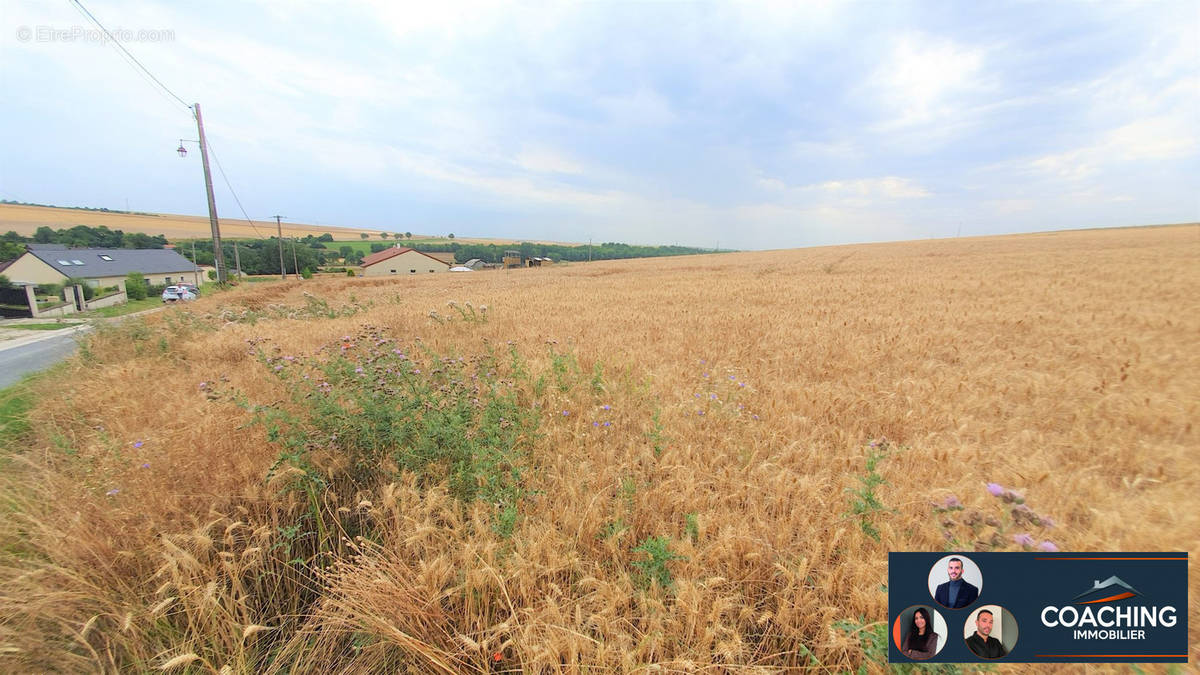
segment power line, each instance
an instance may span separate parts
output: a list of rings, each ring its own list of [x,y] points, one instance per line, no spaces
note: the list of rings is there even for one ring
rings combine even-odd
[[[230,192],[246,220],[260,239],[268,239],[261,235],[243,207],[241,203],[225,173],[214,148],[211,143],[211,138],[208,139],[208,149],[212,154],[221,175]]]
[[[79,0],[72,0],[75,6],[89,19],[98,27],[102,30],[112,44],[113,44],[147,76],[164,91],[186,108],[192,107],[171,90],[157,78],[120,43],[82,4]]]

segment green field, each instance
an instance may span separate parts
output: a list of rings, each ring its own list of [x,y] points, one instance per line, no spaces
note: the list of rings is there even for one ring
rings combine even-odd
[[[395,240],[390,238],[386,239],[373,238],[365,240],[323,242],[327,252],[337,253],[342,246],[349,246],[356,251],[362,251],[364,255],[369,255],[371,251],[370,246],[374,244],[383,244],[388,248],[398,243],[406,247],[414,244],[427,245],[445,245],[458,241],[446,238],[405,239]]]

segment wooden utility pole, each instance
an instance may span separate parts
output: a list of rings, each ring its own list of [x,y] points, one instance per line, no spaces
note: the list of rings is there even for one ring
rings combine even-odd
[[[194,285],[199,289],[198,266],[196,260],[195,246],[195,242],[193,239],[191,242],[191,249],[194,272]]]
[[[296,257],[295,237],[293,237],[291,242],[292,246],[293,260],[293,272],[296,277],[300,279],[300,274]]]
[[[235,260],[236,271],[238,280],[240,283],[242,276],[242,271],[240,265],[240,257],[237,243],[234,240],[233,245],[233,249]]]
[[[198,129],[201,154],[209,212],[214,254],[214,262],[217,269],[218,282],[224,284],[227,280],[227,272],[222,251],[219,227],[208,157],[207,145],[203,126],[200,105],[195,102],[193,109]]]
[[[287,278],[283,254],[281,227],[281,222],[282,216],[278,215],[274,216],[277,221],[277,236],[281,273],[282,280],[286,280]]]

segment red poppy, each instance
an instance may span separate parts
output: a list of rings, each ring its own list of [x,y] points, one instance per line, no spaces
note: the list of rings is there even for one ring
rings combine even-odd
[[[492,656],[493,660],[497,662],[501,661],[503,656],[501,652],[495,652]]]

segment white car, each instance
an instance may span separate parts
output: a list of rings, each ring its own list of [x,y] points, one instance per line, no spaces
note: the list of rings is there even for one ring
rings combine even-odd
[[[172,285],[165,288],[162,294],[161,298],[164,303],[177,301],[181,300],[185,301],[196,300],[196,295],[190,286],[182,285],[178,286]]]

